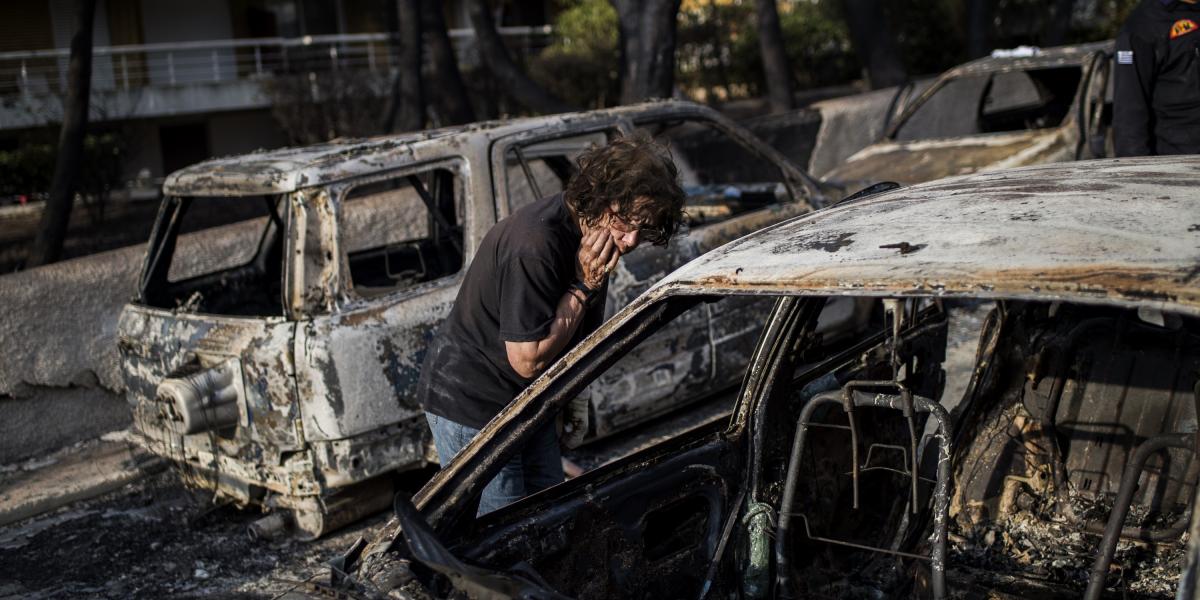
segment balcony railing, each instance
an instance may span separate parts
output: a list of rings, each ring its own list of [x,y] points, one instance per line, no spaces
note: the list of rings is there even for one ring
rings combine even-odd
[[[308,36],[297,38],[258,38],[97,47],[93,49],[92,90],[130,90],[147,86],[174,86],[214,84],[257,79],[283,73],[314,73],[349,70],[389,73],[394,60],[390,33]],[[0,97],[59,95],[65,94],[70,50],[58,49],[0,53]],[[498,30],[511,47],[524,54],[537,52],[549,43],[550,26],[536,27],[503,27]],[[454,29],[448,33],[461,62],[469,65],[477,63],[472,29]]]

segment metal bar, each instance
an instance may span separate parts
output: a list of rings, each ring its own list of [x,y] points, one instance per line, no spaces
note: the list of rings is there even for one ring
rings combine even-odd
[[[1100,551],[1092,567],[1087,588],[1084,596],[1086,600],[1099,600],[1103,592],[1106,577],[1116,551],[1117,544],[1142,473],[1145,469],[1145,464],[1154,453],[1167,448],[1180,448],[1194,451],[1193,445],[1194,433],[1174,433],[1151,437],[1140,445],[1126,466],[1117,495],[1100,544]]]
[[[367,53],[369,69],[372,73],[376,71],[376,63],[374,50],[374,46],[372,43],[368,42],[366,46],[367,48]]]
[[[212,64],[213,70],[213,75],[214,81],[220,81],[220,75],[219,58],[218,51],[214,49],[211,53]]]
[[[124,90],[129,91],[129,81],[127,63],[127,55],[122,54],[120,58],[120,65],[122,81],[122,86]]]
[[[776,568],[776,589],[775,593],[777,597],[791,597],[789,554],[787,550],[787,533],[792,515],[791,508],[794,504],[801,460],[811,417],[817,408],[824,404],[841,404],[840,398],[834,398],[827,395],[818,395],[809,400],[802,409],[796,424],[793,445],[789,457],[783,496],[780,507],[777,534],[775,538],[774,549]]]
[[[169,83],[173,85],[176,83],[175,78],[175,70],[174,66],[173,53],[167,53],[167,59],[169,79]]]
[[[513,150],[518,159],[519,163],[528,182],[530,187],[534,194],[534,199],[539,199],[543,197],[526,159],[520,146],[514,146]]]
[[[780,597],[791,597],[789,560],[787,544],[791,513],[791,508],[794,504],[800,464],[812,414],[822,404],[852,404],[859,407],[889,408],[903,412],[906,406],[911,410],[928,413],[937,422],[938,456],[937,477],[934,494],[934,520],[931,541],[931,585],[934,599],[944,599],[947,595],[945,572],[947,551],[951,447],[949,427],[949,416],[944,407],[928,399],[903,393],[898,395],[874,394],[853,390],[859,387],[889,387],[904,391],[903,385],[890,381],[853,381],[846,384],[841,391],[826,392],[813,397],[803,408],[797,422],[795,437],[789,460],[775,543],[776,573],[776,594]],[[895,551],[824,538],[819,540],[894,555]],[[912,465],[916,465],[915,456]]]
[[[933,560],[928,556],[921,555],[888,549],[869,546],[862,544],[818,536],[812,535],[809,527],[809,523],[805,514],[801,513],[787,513],[791,516],[799,517],[803,521],[805,534],[808,539],[815,541],[854,548],[862,550],[892,555],[926,561]]]
[[[318,44],[351,44],[371,42],[388,42],[390,33],[355,33],[351,34],[334,34],[306,36],[295,38],[270,37],[266,38],[246,38],[231,40],[212,40],[100,46],[93,49],[93,56],[111,56],[121,54],[154,53],[193,50],[251,48],[257,46],[272,46],[285,47]],[[70,48],[0,52],[0,60],[25,60],[39,58],[69,58]],[[551,25],[541,26],[509,26],[496,28],[502,37],[528,36],[548,36],[553,31]],[[462,39],[475,37],[472,29],[450,29],[448,33],[451,38]]]
[[[25,60],[22,60],[20,66],[20,75],[22,94],[29,95],[29,89],[27,65]]]
[[[254,53],[256,76],[262,76],[263,72],[262,65],[261,46],[254,46]]]

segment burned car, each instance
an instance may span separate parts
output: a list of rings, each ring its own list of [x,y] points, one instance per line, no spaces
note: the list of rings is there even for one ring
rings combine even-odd
[[[236,502],[291,510],[300,536],[316,536],[387,504],[392,486],[385,476],[434,461],[426,423],[413,393],[427,342],[450,308],[470,258],[489,227],[527,202],[562,190],[580,152],[613,136],[643,128],[670,145],[689,193],[690,231],[666,248],[643,248],[623,258],[610,280],[608,306],[615,312],[673,268],[740,235],[822,205],[816,185],[779,154],[713,110],[690,103],[658,102],[610,110],[478,124],[415,134],[346,141],[211,160],[174,172],[164,183],[164,201],[147,250],[136,299],[126,306],[119,320],[119,348],[137,435],[150,450],[175,462],[188,482]],[[584,438],[603,436],[737,383],[761,321],[737,307],[677,324],[677,339],[626,365],[623,372],[590,389]],[[192,214],[230,205],[262,215],[220,230],[185,234]],[[218,268],[198,269],[195,251],[225,257]],[[175,251],[181,240],[189,243],[193,253]]]
[[[755,232],[691,262],[646,292],[548,369],[410,500],[397,495],[394,518],[369,544],[362,540],[333,565],[338,586],[371,597],[678,598],[1098,597],[1115,588],[1126,597],[1174,597],[1176,586],[1195,586],[1197,549],[1185,549],[1186,529],[1200,526],[1195,458],[1200,377],[1200,216],[1193,190],[1200,186],[1200,156],[1051,164],[948,179],[847,201]],[[729,419],[690,430],[476,519],[474,504],[484,486],[521,444],[571,398],[646,344],[654,345],[670,322],[746,301],[771,301],[774,306],[746,368]],[[866,298],[878,306],[871,328],[859,335],[827,337],[815,333],[841,297]],[[948,337],[954,311],[973,306],[985,309],[963,369],[948,370]]]
[[[856,185],[884,180],[910,184],[978,171],[1110,156],[1111,84],[1112,41],[1085,45],[1040,49],[982,58],[946,71],[912,101],[895,103],[902,110],[888,125],[881,140],[854,153],[832,169],[821,173],[822,179]]]

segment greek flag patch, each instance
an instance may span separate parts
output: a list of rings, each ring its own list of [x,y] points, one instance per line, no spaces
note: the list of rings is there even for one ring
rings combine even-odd
[[[1117,63],[1125,65],[1132,65],[1134,53],[1130,50],[1124,51],[1117,51]]]

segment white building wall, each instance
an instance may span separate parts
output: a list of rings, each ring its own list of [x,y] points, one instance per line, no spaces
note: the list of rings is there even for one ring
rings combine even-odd
[[[149,44],[194,41],[225,40],[233,38],[231,14],[228,0],[141,0],[144,43]],[[150,80],[157,85],[209,82],[231,80],[236,77],[236,64],[234,51],[226,49],[214,51],[209,50],[177,51],[170,54],[156,53],[149,55]]]
[[[48,0],[54,46],[57,48],[69,48],[75,27],[75,0]],[[111,45],[107,16],[107,8],[105,0],[99,0],[95,9],[93,28],[93,47],[102,47]],[[93,84],[96,89],[111,89],[113,85],[113,64],[110,56],[94,56],[92,62]],[[65,80],[69,59],[65,57],[58,61],[58,67],[61,89],[66,89]]]

